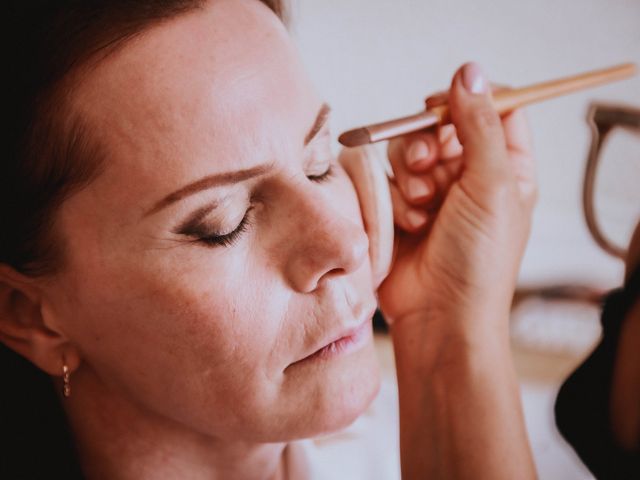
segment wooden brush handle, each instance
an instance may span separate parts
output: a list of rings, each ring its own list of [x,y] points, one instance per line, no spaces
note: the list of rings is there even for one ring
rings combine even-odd
[[[493,102],[495,107],[501,115],[520,107],[583,89],[633,76],[638,71],[634,63],[626,63],[620,65],[519,88],[500,90],[493,95]],[[448,124],[451,120],[448,104],[431,108],[410,116],[394,119],[348,131],[339,136],[339,141],[344,145],[350,147],[381,141],[440,125]]]
[[[580,90],[633,76],[636,72],[636,66],[632,62],[620,65],[536,84],[529,86],[497,92],[494,96],[494,104],[497,110],[502,114],[520,107]]]
[[[539,83],[524,87],[502,90],[494,94],[493,103],[496,109],[501,115],[521,107],[591,87],[623,79],[634,75],[637,71],[636,65],[632,63],[626,63],[620,65],[567,77]],[[440,117],[439,125],[450,123],[449,105],[442,105],[426,110]]]

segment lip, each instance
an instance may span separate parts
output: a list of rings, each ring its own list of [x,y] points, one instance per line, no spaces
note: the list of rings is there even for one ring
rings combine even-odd
[[[371,320],[375,312],[375,307],[368,312],[356,326],[343,329],[339,333],[330,335],[320,343],[319,341],[319,346],[312,353],[293,363],[290,366],[305,362],[316,360],[324,360],[352,352],[358,349],[364,345],[367,338],[371,335],[372,330]]]

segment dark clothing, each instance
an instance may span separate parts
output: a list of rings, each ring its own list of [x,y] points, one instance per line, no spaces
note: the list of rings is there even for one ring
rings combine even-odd
[[[46,374],[0,343],[0,378],[2,382],[0,389],[0,480],[41,480],[50,479],[79,480],[83,479],[64,413],[55,392],[51,379]]]
[[[611,428],[610,415],[610,396],[613,372],[620,333],[623,322],[630,309],[640,298],[640,269],[636,269],[625,286],[609,294],[604,304],[601,320],[603,331],[602,340],[585,362],[568,378],[559,391],[555,406],[556,423],[561,433],[572,446],[580,458],[598,479],[640,479],[640,452],[633,453],[622,450],[616,443]]]

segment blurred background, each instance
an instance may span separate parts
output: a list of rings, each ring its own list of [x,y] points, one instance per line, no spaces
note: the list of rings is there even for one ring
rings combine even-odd
[[[335,136],[343,130],[420,111],[425,97],[448,86],[453,72],[463,63],[473,59],[481,64],[490,80],[515,87],[625,62],[640,63],[640,0],[543,0],[531,1],[495,0],[488,2],[465,0],[290,0],[292,11],[290,27],[315,84],[333,108],[332,126]],[[640,77],[554,99],[528,108],[539,169],[540,194],[530,242],[523,263],[520,282],[523,289],[555,285],[583,286],[603,291],[622,284],[623,262],[603,252],[592,239],[585,225],[581,201],[583,177],[592,134],[585,120],[590,102],[595,101],[640,107]],[[592,478],[554,428],[552,412],[553,402],[560,383],[590,350],[600,334],[598,307],[584,302],[543,300],[524,296],[513,312],[512,335],[530,436],[541,479],[579,479]],[[625,235],[640,213],[640,135],[623,131],[611,133],[602,153],[603,174],[598,176],[597,195],[606,200],[600,216],[626,241]],[[393,362],[383,341],[379,342],[384,362]]]

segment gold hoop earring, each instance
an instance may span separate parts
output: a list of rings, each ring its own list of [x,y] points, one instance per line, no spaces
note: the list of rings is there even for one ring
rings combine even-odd
[[[63,396],[66,398],[70,397],[71,394],[70,375],[68,367],[66,364],[63,364],[62,371],[63,369]]]

